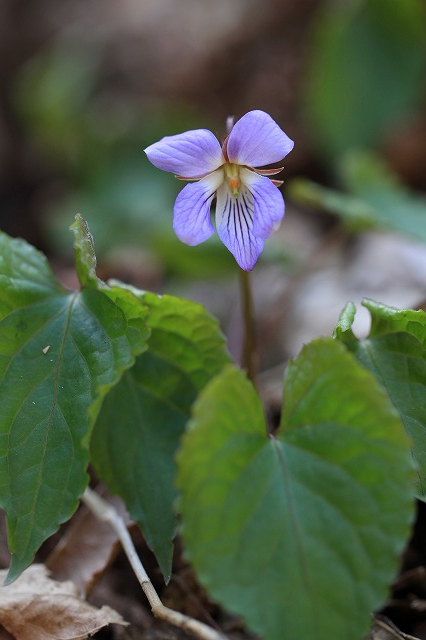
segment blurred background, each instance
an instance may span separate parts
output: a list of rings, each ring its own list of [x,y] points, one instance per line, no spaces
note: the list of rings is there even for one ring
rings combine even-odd
[[[235,262],[215,236],[197,248],[180,244],[172,230],[172,204],[182,184],[148,163],[142,149],[162,137],[192,128],[209,128],[222,137],[228,115],[238,118],[251,109],[267,110],[296,144],[285,162],[283,193],[288,207],[280,231],[270,240],[252,275],[261,370],[273,370],[314,336],[330,334],[346,301],[351,300],[358,306],[364,296],[399,307],[422,307],[426,296],[426,2],[420,0],[93,0],[3,0],[0,6],[0,225],[10,235],[23,237],[47,254],[63,283],[76,286],[72,265],[72,237],[68,230],[77,211],[82,213],[94,235],[101,278],[116,277],[146,289],[177,294],[202,302],[220,319],[234,356],[239,357],[241,326]],[[355,326],[360,335],[368,331],[368,313],[360,308]]]

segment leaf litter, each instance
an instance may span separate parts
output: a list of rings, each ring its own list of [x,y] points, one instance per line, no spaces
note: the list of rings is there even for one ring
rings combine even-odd
[[[34,564],[27,569],[16,581],[9,585],[0,587],[0,624],[17,640],[83,640],[100,629],[110,624],[126,625],[127,624],[119,614],[108,606],[97,609],[80,598],[76,587],[72,581],[58,582],[49,577],[47,568],[41,564]],[[7,571],[0,571],[0,580],[6,579]]]
[[[116,533],[109,524],[98,519],[89,511],[85,507],[81,507],[72,519],[59,542],[47,558],[46,564],[53,578],[57,580],[72,580],[81,596],[86,596],[91,590],[100,577],[107,569],[115,558],[121,547]],[[129,526],[130,521],[122,501],[117,498],[112,497],[108,499]]]

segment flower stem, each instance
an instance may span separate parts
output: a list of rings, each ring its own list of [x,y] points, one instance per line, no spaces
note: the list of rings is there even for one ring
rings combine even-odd
[[[240,269],[240,285],[242,306],[242,310],[244,325],[244,334],[242,356],[242,366],[246,369],[247,375],[254,385],[256,384],[255,348],[254,325],[253,306],[249,276],[249,272]]]

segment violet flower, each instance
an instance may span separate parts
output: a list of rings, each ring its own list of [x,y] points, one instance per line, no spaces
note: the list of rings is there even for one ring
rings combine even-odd
[[[284,200],[278,188],[282,183],[267,177],[279,173],[282,169],[259,169],[258,167],[278,162],[292,150],[294,143],[266,112],[255,110],[246,114],[235,123],[222,146],[211,130],[199,129],[163,138],[145,149],[148,158],[157,168],[175,173],[180,179],[197,181],[185,186],[175,201],[173,228],[179,239],[189,245],[196,245],[208,239],[214,232],[210,214],[211,205],[215,194],[217,199],[215,219],[218,235],[243,270],[248,271],[252,269],[264,247],[264,240],[272,235],[279,225],[284,215]]]

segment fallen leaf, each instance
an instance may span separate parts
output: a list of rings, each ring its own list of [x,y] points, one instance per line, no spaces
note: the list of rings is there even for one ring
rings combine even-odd
[[[14,637],[9,634],[4,627],[0,625],[0,640],[15,640]]]
[[[83,596],[90,592],[96,581],[108,567],[114,559],[120,547],[118,536],[109,523],[101,521],[83,506],[73,517],[70,524],[59,542],[46,561],[46,565],[52,577],[57,580],[72,580],[79,592]],[[108,498],[109,501],[126,523],[130,523],[126,510],[122,501],[117,498]]]
[[[0,587],[0,624],[18,640],[83,640],[103,627],[112,623],[126,625],[120,615],[107,606],[97,609],[79,598],[75,585],[71,581],[63,582],[56,582],[49,577],[45,565],[36,564],[29,567],[16,581],[9,585]],[[8,571],[0,571],[0,580],[4,580]]]

